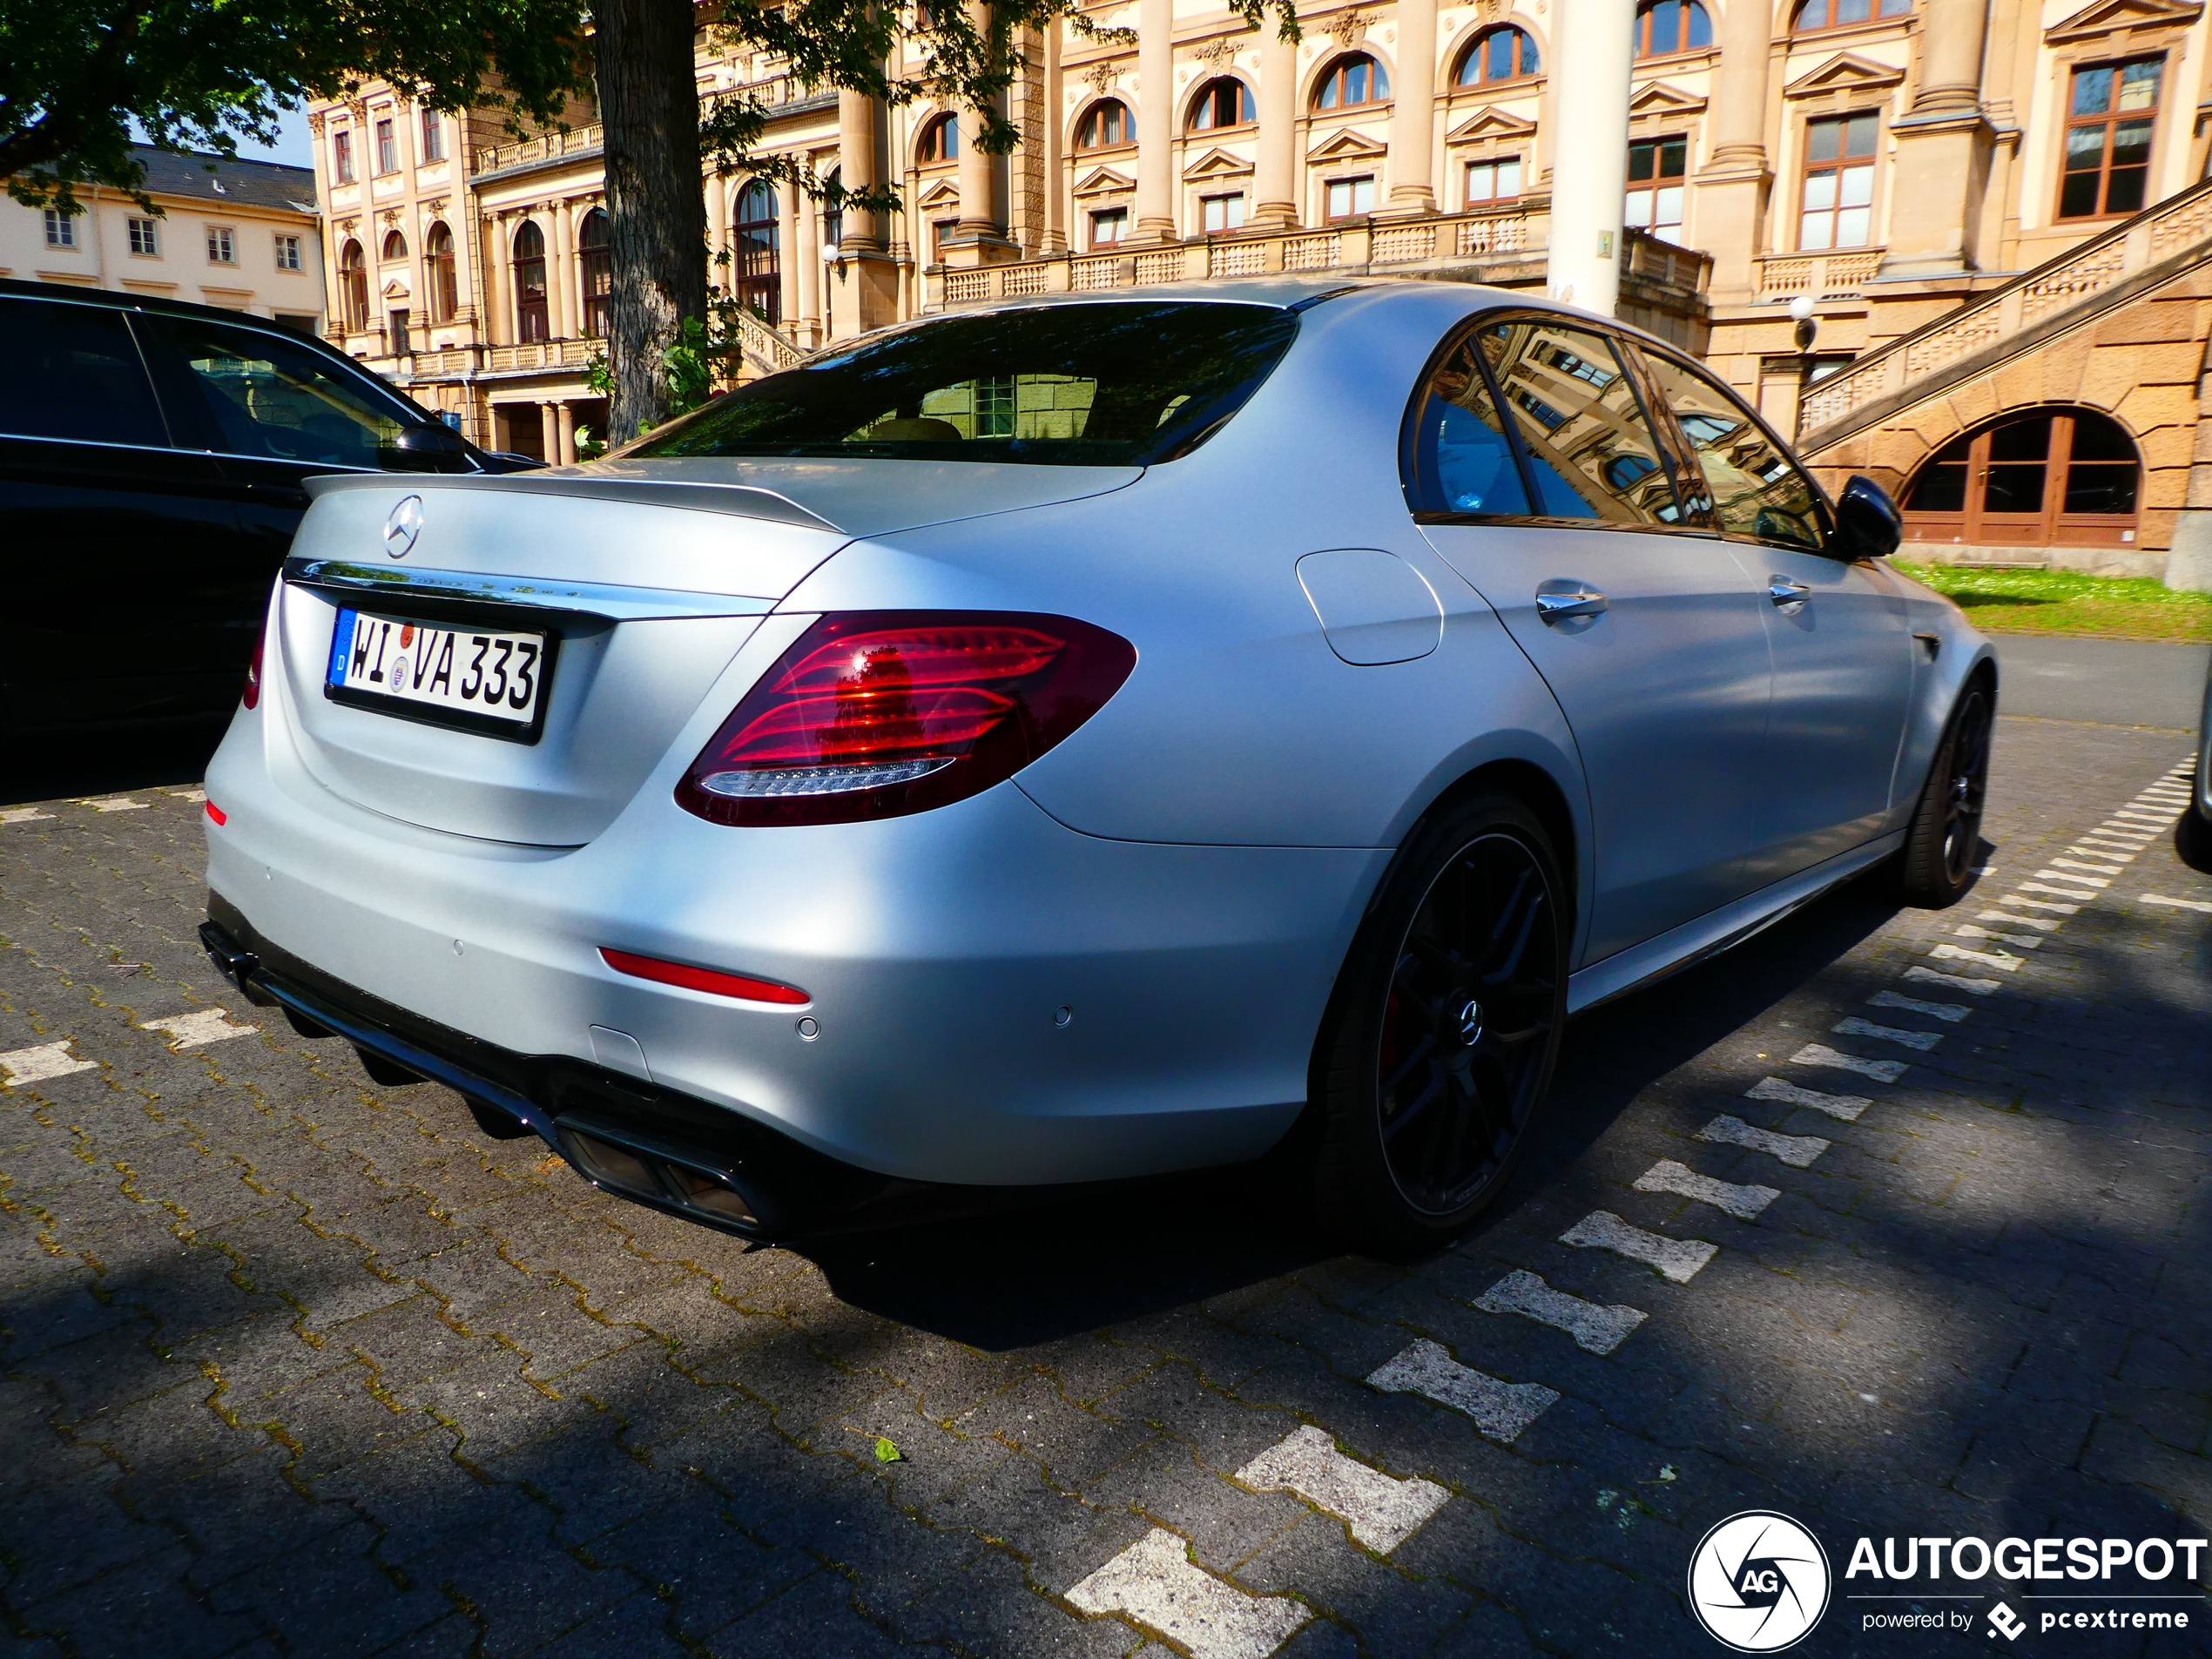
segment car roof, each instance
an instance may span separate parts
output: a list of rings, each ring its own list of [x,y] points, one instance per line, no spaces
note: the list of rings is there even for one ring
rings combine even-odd
[[[233,309],[162,297],[81,286],[72,283],[51,283],[0,277],[0,295],[90,305],[277,329],[294,339],[310,341],[327,353],[333,349],[317,337],[287,328],[272,319]]]

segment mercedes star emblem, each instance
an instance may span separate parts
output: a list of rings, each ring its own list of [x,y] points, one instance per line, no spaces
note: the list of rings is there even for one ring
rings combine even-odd
[[[402,558],[412,550],[421,531],[423,516],[423,504],[420,495],[410,495],[400,502],[388,516],[382,536],[388,555],[394,559]]]

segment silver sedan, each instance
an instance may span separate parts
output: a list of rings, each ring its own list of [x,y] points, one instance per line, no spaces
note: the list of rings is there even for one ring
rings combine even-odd
[[[273,599],[253,679],[209,776],[210,953],[248,995],[356,1049],[379,1081],[448,1085],[490,1135],[541,1135],[594,1184],[680,1216],[759,1238],[849,1227],[1060,1184],[1279,1157],[1308,1171],[1321,1212],[1373,1250],[1417,1251],[1450,1238],[1497,1194],[1533,1136],[1570,1017],[1741,939],[1876,865],[1909,902],[1948,905],[1972,883],[1996,689],[1992,652],[1950,603],[1892,569],[1898,516],[1865,480],[1832,504],[1755,414],[1698,362],[1629,327],[1462,284],[1238,284],[1013,302],[871,334],[725,396],[601,464],[508,478],[323,479]]]

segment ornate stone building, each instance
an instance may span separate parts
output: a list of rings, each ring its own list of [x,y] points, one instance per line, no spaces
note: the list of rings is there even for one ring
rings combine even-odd
[[[2212,254],[2212,202],[2205,199],[2209,24],[2195,0],[1403,0],[1302,8],[1303,41],[1288,44],[1199,0],[1128,0],[1089,12],[1136,44],[1103,44],[1063,27],[1026,39],[1008,109],[1024,139],[1011,158],[975,153],[964,112],[807,91],[766,58],[700,50],[701,98],[755,88],[774,108],[765,145],[857,185],[893,182],[900,212],[828,215],[790,187],[743,178],[705,179],[718,281],[755,308],[745,354],[754,372],[868,327],[994,297],[1292,272],[1548,286],[1553,176],[1565,132],[1560,60],[1575,49],[1561,13],[1633,30],[1618,312],[1705,355],[1825,468],[1874,469],[1906,497],[1912,533],[1929,550],[2157,571],[2173,542],[2195,448],[2197,387],[2212,312],[2197,271]],[[480,119],[431,118],[373,89],[355,104],[316,110],[333,336],[489,442],[566,460],[604,417],[584,385],[605,279],[597,132],[583,109],[566,132],[504,142]]]

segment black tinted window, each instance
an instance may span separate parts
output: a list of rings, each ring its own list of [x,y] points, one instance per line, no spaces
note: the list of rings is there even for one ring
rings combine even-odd
[[[739,388],[644,440],[632,453],[647,455],[850,455],[1052,464],[1142,465],[1174,458],[1241,408],[1280,360],[1297,332],[1295,314],[1258,305],[1163,302],[1057,305],[934,320],[826,353],[786,372]]]
[[[0,434],[166,448],[168,438],[146,373],[121,313],[89,306],[0,298]]]
[[[1700,465],[1711,495],[1713,512],[1724,533],[1819,551],[1824,543],[1817,490],[1738,402],[1708,376],[1649,350],[1644,354],[1655,379]]]
[[[403,426],[414,424],[406,405],[336,368],[309,347],[267,333],[192,319],[167,318],[160,324],[179,349],[225,453],[369,469],[379,468]]]
[[[1453,350],[1432,374],[1417,418],[1410,495],[1417,510],[1473,515],[1527,515],[1531,509],[1520,469],[1469,339]]]
[[[1670,479],[1629,377],[1605,336],[1544,318],[1492,324],[1473,337],[1487,358],[1528,458],[1538,513],[1548,516],[1618,523],[1674,524],[1682,518]]]

